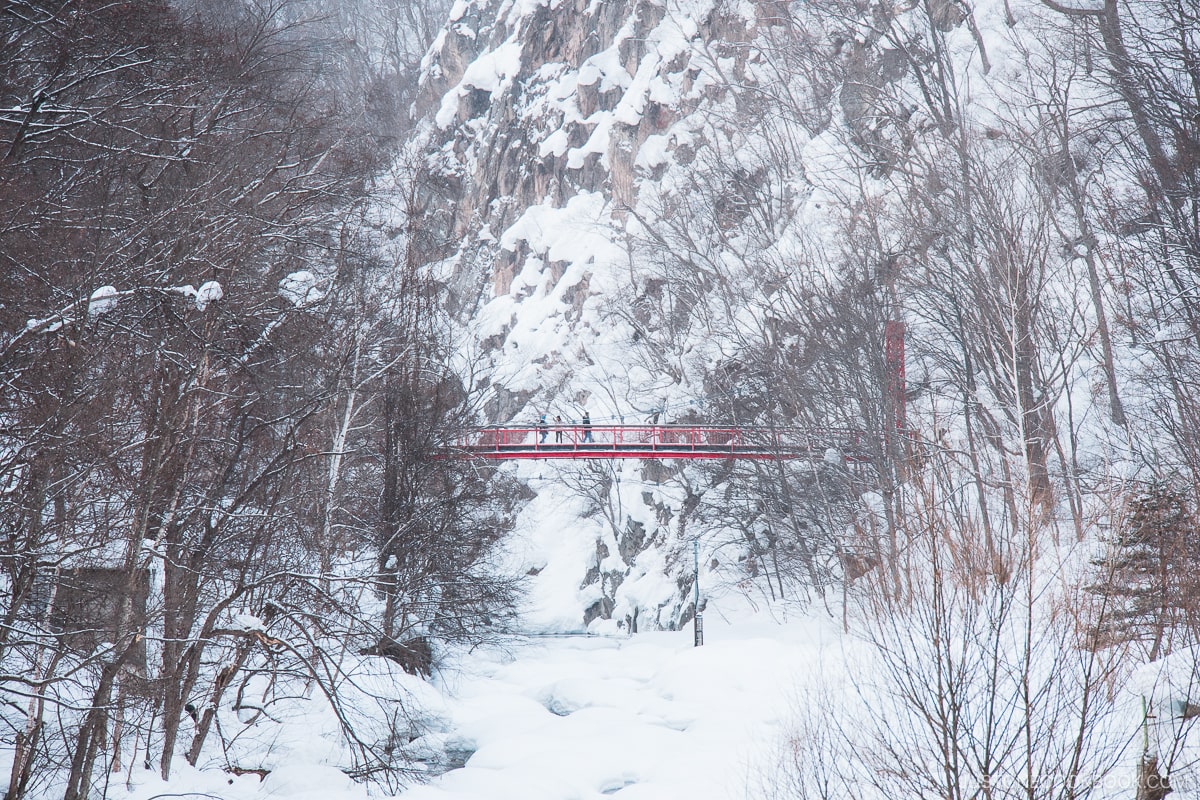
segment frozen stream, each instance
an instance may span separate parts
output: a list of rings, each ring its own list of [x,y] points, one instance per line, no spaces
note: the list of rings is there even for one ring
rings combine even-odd
[[[798,624],[743,623],[733,627],[708,620],[707,645],[694,649],[691,632],[639,634],[628,638],[578,637],[533,638],[512,643],[506,651],[476,652],[442,677],[452,729],[446,741],[451,750],[474,751],[464,766],[401,795],[406,800],[559,800],[612,797],[649,800],[743,797],[755,777],[755,767],[767,763],[792,712],[798,676],[821,671],[821,640],[833,641],[833,634],[811,619]]]

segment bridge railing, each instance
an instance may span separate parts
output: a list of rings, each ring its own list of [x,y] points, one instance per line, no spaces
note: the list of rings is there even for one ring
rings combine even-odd
[[[844,452],[864,453],[869,449],[869,437],[862,431],[847,429],[768,428],[694,425],[591,425],[547,423],[545,427],[537,425],[484,427],[467,433],[456,442],[459,448],[472,451],[494,451],[525,450],[559,452],[566,450],[609,450],[686,451],[708,452],[721,451],[820,455],[830,448]]]
[[[677,425],[595,425],[565,424],[548,426],[492,426],[471,431],[459,438],[457,445],[468,449],[524,447],[549,447],[607,445],[620,447],[629,446],[647,446],[655,448],[729,447],[734,448],[744,443],[742,430],[735,427],[720,427]]]

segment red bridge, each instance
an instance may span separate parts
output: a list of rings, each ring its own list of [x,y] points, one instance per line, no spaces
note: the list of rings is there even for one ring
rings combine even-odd
[[[455,446],[459,451],[478,457],[497,460],[520,459],[602,459],[625,458],[654,459],[728,459],[821,458],[831,448],[850,461],[866,461],[870,458],[869,437],[861,431],[845,429],[824,429],[691,426],[687,425],[650,425],[590,426],[549,424],[545,426],[501,426],[476,429],[460,439]]]

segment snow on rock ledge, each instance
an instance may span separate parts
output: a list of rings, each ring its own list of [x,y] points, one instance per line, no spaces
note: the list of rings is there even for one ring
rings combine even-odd
[[[692,118],[697,110],[720,99],[730,76],[740,76],[756,16],[737,5],[721,11],[714,0],[612,3],[577,0],[457,0],[448,23],[425,60],[420,105],[426,121],[422,142],[428,181],[447,249],[428,254],[447,290],[449,303],[495,395],[485,412],[495,422],[532,421],[542,413],[577,421],[586,407],[595,423],[643,420],[646,406],[661,401],[663,375],[630,352],[636,332],[620,305],[639,267],[630,251],[630,228],[640,226],[642,186],[659,180],[682,146],[694,153],[698,138]],[[565,516],[541,531],[527,530],[528,569],[537,570],[533,602],[556,586],[543,600],[547,615],[532,624],[556,630],[676,627],[690,613],[689,578],[680,574],[678,527],[680,499],[659,493],[645,503],[641,483],[612,490],[626,495],[623,516],[598,529],[581,516],[576,526]],[[538,490],[554,508],[571,508],[579,498],[551,485]],[[572,546],[559,547],[564,525],[571,528]]]

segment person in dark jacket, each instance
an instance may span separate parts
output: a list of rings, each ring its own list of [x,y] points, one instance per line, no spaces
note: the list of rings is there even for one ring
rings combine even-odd
[[[582,424],[584,432],[583,438],[583,442],[594,442],[591,430],[591,421],[589,413],[585,410],[582,419]]]
[[[549,433],[549,429],[546,418],[546,415],[542,414],[537,424],[537,428],[540,433],[539,443],[545,443]]]

